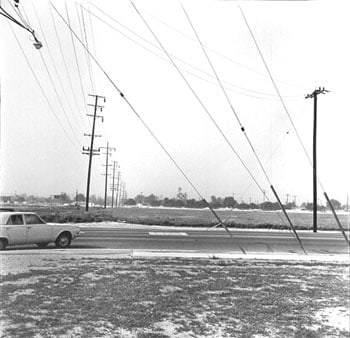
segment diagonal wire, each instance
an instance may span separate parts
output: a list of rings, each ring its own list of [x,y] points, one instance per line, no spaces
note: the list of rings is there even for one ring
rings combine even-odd
[[[224,133],[204,104],[192,87],[179,68],[173,60],[161,42],[138,10],[134,3],[130,1],[132,5],[150,31],[161,47],[179,74],[191,91],[212,122],[215,126],[226,142],[230,148],[234,153],[240,161],[261,192],[264,191],[257,181],[253,174],[251,172],[243,160],[233,146]]]
[[[60,53],[62,57],[68,81],[71,91],[77,111],[78,112],[80,111],[78,103],[76,97],[74,89],[72,83],[71,77],[68,70],[66,59],[64,55],[62,45],[59,37],[58,32],[55,21],[50,7],[50,12],[51,20],[53,24],[56,38],[57,41],[59,46]]]
[[[26,61],[28,66],[32,73],[32,74],[36,81],[40,89],[42,94],[50,109],[66,136],[70,143],[75,147],[76,147],[76,145],[73,141],[56,113],[41,84],[39,79],[34,70],[26,54],[23,49],[23,48],[14,31],[11,25],[8,23],[11,30],[23,55]]]
[[[84,13],[81,5],[80,5],[82,24],[83,31],[84,35],[84,39],[86,47],[89,49],[89,45],[87,37],[87,33],[86,29]],[[87,62],[89,71],[90,79],[93,91],[96,92],[94,77],[93,76],[92,65],[88,54],[86,54],[87,58]]]
[[[256,47],[264,65],[267,72],[274,87],[284,109],[294,130],[301,145],[305,154],[307,157],[310,164],[312,165],[312,162],[310,157],[307,151],[295,125],[293,120],[285,103],[282,96],[272,75],[263,55],[259,46],[252,30],[250,26],[242,8],[238,0],[237,4],[239,7],[240,11],[248,29]]]
[[[222,225],[227,233],[230,235],[231,239],[233,239],[232,233],[228,230],[227,226],[223,223],[219,217],[211,207],[209,203],[205,199],[190,179],[186,174],[182,168],[176,161],[174,158],[157,137],[151,129],[139,114],[135,108],[125,96],[124,94],[103,68],[97,60],[91,53],[81,40],[67,23],[62,16],[57,10],[54,5],[50,2],[51,6],[54,8],[57,13],[65,23],[85,49],[90,56],[104,74],[109,81],[126,103],[153,138],[158,144],[174,165],[177,168],[188,183],[198,195],[206,204],[209,208],[213,214],[219,221]],[[245,250],[239,245],[238,246],[245,255]]]
[[[86,114],[88,114],[87,105],[83,84],[81,72],[78,60],[76,48],[73,36],[70,30],[71,39],[74,53],[74,55],[75,61],[78,73],[80,86],[81,91],[84,103]],[[70,18],[69,16],[67,4],[65,2],[65,5],[67,20],[70,26]],[[86,123],[86,119],[84,119],[85,124]]]
[[[213,64],[210,59],[198,34],[189,16],[184,7],[183,5],[182,8],[187,19],[194,33],[209,64],[223,93],[231,110],[235,116],[240,128],[244,135],[259,164],[261,169],[263,172],[269,184],[271,186],[271,182],[263,165],[250,139],[247,134],[245,129],[235,109],[232,104],[232,103],[225,90]]]
[[[238,66],[246,69],[252,72],[261,76],[266,77],[266,74],[260,72],[248,66],[236,61],[225,55],[221,53],[207,45],[204,45],[206,49],[221,57]],[[195,41],[194,39],[186,34],[180,30],[170,25],[145,9],[141,10],[146,13],[153,18],[159,22],[163,25],[176,32],[181,35],[190,40]],[[299,85],[293,84],[280,80],[277,81],[279,82],[292,87],[303,88]],[[271,94],[269,95],[273,95],[275,94]]]
[[[210,59],[198,34],[188,14],[183,5],[182,7],[183,11],[194,33],[209,64],[227,101],[227,102],[235,116],[239,124],[240,128],[244,135],[255,157],[258,162],[260,167],[264,174],[266,179],[271,187],[272,185],[270,179],[251,141],[247,134],[243,125],[237,113],[232,104],[232,103],[225,90],[218,75],[214,66]],[[283,224],[284,222],[281,216],[278,214]],[[269,199],[268,195],[267,197],[268,201]],[[266,196],[264,192],[262,193]]]
[[[249,169],[245,164],[232,145],[228,140],[226,136],[213,118],[191,86],[180,70],[170,56],[156,35],[138,10],[134,3],[130,0],[131,3],[134,8],[159,44],[163,50],[169,58],[176,69],[179,73],[179,74],[188,86],[191,91],[197,99],[221,134],[224,138],[230,147],[239,159],[258,187],[262,193],[266,193],[261,187],[254,177]],[[307,254],[303,247],[299,237],[294,228],[294,227],[284,209],[271,183],[270,186],[287,219],[289,222],[290,226],[304,253]],[[219,220],[220,224],[224,225],[217,216],[213,209],[209,207],[212,212],[217,218]],[[251,146],[255,154],[256,153],[249,139],[247,138],[249,143]],[[240,122],[242,131],[244,132],[244,129]],[[266,175],[267,180],[270,182],[268,176]],[[257,156],[259,163],[261,163],[260,160]],[[267,173],[264,171],[265,175]]]
[[[77,119],[75,115],[65,90],[60,76],[56,66],[56,63],[54,59],[45,34],[38,14],[36,9],[34,5],[34,3],[32,3],[33,9],[39,25],[41,32],[43,38],[49,54],[54,70],[57,79],[64,96],[69,109],[72,113],[74,119],[77,125],[79,126],[80,124]]]
[[[163,57],[147,47],[138,42],[124,33],[114,26],[107,22],[103,19],[94,13],[83,7],[83,9],[112,29],[116,31],[130,41],[134,43],[148,52],[152,54],[158,58],[169,63],[171,63],[168,58]],[[245,91],[251,92],[260,95],[269,95],[269,94],[256,91],[236,85],[226,81],[222,82],[236,89],[226,88],[226,89],[244,96],[255,98],[260,100],[264,100],[273,101],[278,100],[278,98],[265,97],[261,97],[251,94],[246,93]],[[195,77],[212,85],[217,86],[217,82],[209,80],[197,74],[192,71],[182,68],[184,72],[185,72]],[[210,77],[214,77],[212,75],[197,67],[173,55],[172,55],[174,59],[176,59],[186,65]],[[143,40],[157,49],[160,50],[162,49],[145,39],[136,33],[135,33],[126,27],[124,28],[130,31]],[[117,21],[101,10],[106,16],[110,17],[110,19],[116,22],[124,27],[124,26]]]
[[[57,98],[60,106],[68,123],[69,126],[75,137],[79,144],[80,142],[79,138],[77,135],[69,119],[66,111],[64,107],[61,99],[58,93],[57,89],[55,85],[51,74],[49,70],[46,62],[41,51],[39,50],[40,55],[46,71]]]
[[[110,19],[141,40],[155,48],[161,51],[161,48],[155,44],[146,39],[142,36],[132,30],[98,7],[96,5],[92,4],[97,10]],[[82,6],[83,9],[88,12],[99,20],[118,32],[125,37],[131,41],[139,45],[143,48],[160,58],[164,60],[165,59],[147,48],[128,36],[127,35],[105,21],[100,17],[94,13]],[[227,81],[222,81],[222,82],[240,90],[251,92],[251,93],[265,96],[269,96],[264,98],[260,98],[260,99],[270,100],[274,100],[278,99],[275,94],[272,94],[261,92],[251,89],[236,85]],[[170,54],[172,58],[177,60],[189,67],[212,78],[212,74],[211,74],[200,68],[191,64],[184,60],[172,54]],[[205,81],[213,83],[203,78],[188,71],[187,72]],[[243,95],[247,95],[247,96],[259,98],[252,95],[241,93]],[[301,97],[297,95],[298,96],[288,96],[292,98]]]

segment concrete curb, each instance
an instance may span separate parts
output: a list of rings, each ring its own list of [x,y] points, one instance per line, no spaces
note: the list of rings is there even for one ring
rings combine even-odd
[[[89,257],[104,258],[121,258],[125,257],[138,258],[193,258],[216,259],[249,260],[288,261],[303,262],[311,262],[315,261],[320,262],[325,262],[350,263],[350,256],[347,254],[309,254],[307,255],[295,253],[285,253],[281,252],[271,253],[267,253],[253,252],[245,254],[238,252],[221,253],[215,252],[204,252],[193,250],[175,250],[171,251],[167,250],[141,250],[119,249],[60,249],[42,250],[35,249],[31,250],[14,250],[0,253],[0,256],[22,256],[33,255],[49,257],[52,256]]]

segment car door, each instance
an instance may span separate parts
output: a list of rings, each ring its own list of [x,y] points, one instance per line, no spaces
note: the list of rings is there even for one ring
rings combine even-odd
[[[40,218],[37,215],[33,214],[24,214],[25,221],[27,228],[27,243],[41,243],[48,242],[52,241],[52,226],[51,226],[47,224]]]
[[[7,232],[9,239],[9,244],[25,244],[27,239],[27,229],[25,224],[24,223],[23,219],[23,215],[19,214],[14,214],[16,215],[10,215],[6,223],[5,228]]]

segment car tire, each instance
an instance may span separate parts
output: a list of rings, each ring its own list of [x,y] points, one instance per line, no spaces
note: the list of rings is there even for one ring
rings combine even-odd
[[[47,242],[43,243],[37,243],[37,246],[40,248],[45,248],[50,244]]]
[[[7,243],[4,239],[0,239],[0,251],[5,250],[7,245]]]
[[[70,246],[71,242],[71,235],[68,233],[63,233],[59,235],[55,242],[56,247],[61,248],[66,248]]]

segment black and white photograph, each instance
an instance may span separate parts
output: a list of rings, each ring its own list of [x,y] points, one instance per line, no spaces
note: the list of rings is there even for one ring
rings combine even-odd
[[[350,1],[344,0],[0,0],[0,338],[88,338],[107,337],[134,338],[309,337],[350,337],[350,121],[349,89],[350,69]]]

